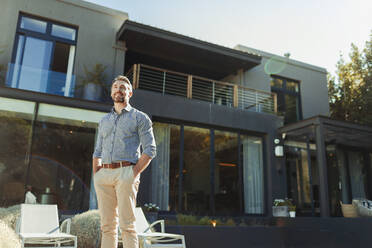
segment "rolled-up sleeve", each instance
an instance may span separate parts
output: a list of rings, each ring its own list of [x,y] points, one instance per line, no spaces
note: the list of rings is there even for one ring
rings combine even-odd
[[[143,152],[144,153],[153,159],[156,155],[156,145],[154,135],[153,133],[152,122],[148,116],[144,114],[139,120],[138,125],[138,131],[140,142],[142,146]]]
[[[100,122],[98,127],[98,131],[96,143],[93,155],[93,158],[101,158],[102,156],[102,146],[103,138],[101,128],[101,122]]]

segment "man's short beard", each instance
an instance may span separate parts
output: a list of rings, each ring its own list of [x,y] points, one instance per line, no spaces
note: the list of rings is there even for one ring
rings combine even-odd
[[[118,94],[115,94],[112,98],[115,103],[121,103],[125,102],[125,97],[121,94],[120,93],[118,97],[115,96]]]

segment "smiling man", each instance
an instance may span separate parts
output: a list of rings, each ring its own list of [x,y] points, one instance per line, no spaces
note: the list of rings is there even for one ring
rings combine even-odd
[[[114,105],[110,113],[106,114],[99,123],[98,132],[98,136],[95,149],[93,156],[93,163],[94,183],[97,195],[98,205],[101,221],[101,227],[102,237],[101,248],[117,248],[117,241],[118,219],[120,224],[120,228],[122,233],[123,247],[130,248],[138,248],[138,240],[135,228],[135,217],[134,213],[136,205],[136,198],[140,181],[140,174],[149,164],[156,154],[156,147],[152,127],[152,122],[146,114],[134,108],[128,103],[133,93],[131,84],[128,78],[124,76],[117,76],[113,81],[111,88],[111,96],[114,102]],[[140,145],[142,145],[142,155],[140,149]]]

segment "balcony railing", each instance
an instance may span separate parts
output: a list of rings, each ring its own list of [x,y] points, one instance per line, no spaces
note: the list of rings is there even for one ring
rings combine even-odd
[[[10,87],[40,92],[70,97],[74,97],[75,79],[75,75],[58,72],[39,68],[35,67],[27,66],[17,64],[9,63],[6,78],[6,85]]]
[[[136,64],[127,72],[127,77],[131,80],[134,89],[140,89],[158,92],[164,94],[174,95],[183,97],[212,103],[256,112],[277,113],[277,107],[276,94],[257,90],[230,83],[213,80],[197,76],[189,75],[181,73],[158,68],[151,66],[140,64]]]

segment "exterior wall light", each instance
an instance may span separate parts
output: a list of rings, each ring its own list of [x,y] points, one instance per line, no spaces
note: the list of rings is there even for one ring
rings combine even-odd
[[[278,145],[280,144],[280,140],[278,139],[274,139],[275,147],[275,148],[274,152],[276,157],[282,157],[284,156],[284,152],[283,145]]]

